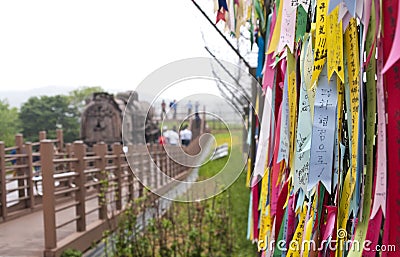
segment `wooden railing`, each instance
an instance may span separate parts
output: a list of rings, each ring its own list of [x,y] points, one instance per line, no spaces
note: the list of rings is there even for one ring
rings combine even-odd
[[[16,146],[5,148],[4,142],[0,142],[0,218],[4,221],[22,216],[37,210],[43,209],[44,239],[44,256],[59,256],[64,249],[71,248],[85,250],[103,237],[103,231],[114,229],[119,215],[132,200],[149,193],[143,185],[156,192],[150,199],[167,191],[174,186],[172,182],[183,178],[190,170],[179,162],[187,163],[187,156],[179,146],[142,145],[136,146],[128,146],[125,150],[119,142],[111,146],[103,143],[97,144],[90,149],[79,140],[71,144],[64,144],[62,130],[57,130],[57,139],[46,139],[46,133],[42,131],[39,135],[40,142],[31,143],[25,142],[21,134],[16,135]],[[159,171],[160,170],[167,176],[163,176]],[[130,158],[129,165],[126,156]]]
[[[39,148],[40,142],[36,142],[32,143],[28,142],[25,143],[22,134],[17,134],[15,138],[15,146],[9,147],[5,147],[4,143],[0,141],[0,220],[4,221],[13,218],[18,217],[22,215],[41,208],[42,200],[38,191],[34,184],[34,178],[40,170],[41,166]],[[62,130],[57,130],[57,139],[51,140],[57,151],[56,158],[63,158],[68,155],[68,145],[64,149],[63,134]],[[46,132],[39,132],[39,140],[46,139]]]
[[[178,162],[172,161],[161,146],[129,146],[129,154],[134,155],[133,162],[128,165],[122,146],[118,143],[112,145],[109,152],[105,143],[93,145],[93,152],[87,152],[86,146],[81,142],[75,142],[72,146],[71,156],[63,159],[56,158],[54,150],[54,142],[47,140],[42,140],[40,144],[40,151],[43,182],[43,210],[45,241],[44,256],[57,256],[67,248],[75,248],[83,251],[101,239],[105,230],[113,230],[118,216],[131,200],[143,195],[145,191],[140,180],[154,191],[163,190],[169,184],[158,171],[159,168],[170,177],[178,178],[187,172],[187,168],[179,164],[179,160],[186,157],[178,147],[169,146],[168,153],[173,156]],[[74,199],[64,204],[57,204],[57,197],[66,194],[72,194]],[[55,186],[63,183],[67,186]],[[132,172],[131,169],[135,171],[135,176]]]

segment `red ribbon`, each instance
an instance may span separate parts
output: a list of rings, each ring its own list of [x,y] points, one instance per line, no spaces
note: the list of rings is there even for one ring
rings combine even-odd
[[[258,232],[259,214],[258,208],[259,202],[258,183],[251,188],[252,194],[252,206],[253,224],[253,240],[254,240],[258,239],[259,231]]]
[[[288,192],[288,180],[283,187],[279,195],[277,206],[276,214],[275,233],[275,241],[279,235],[279,232],[283,218],[284,214],[284,209],[283,207],[286,201]]]

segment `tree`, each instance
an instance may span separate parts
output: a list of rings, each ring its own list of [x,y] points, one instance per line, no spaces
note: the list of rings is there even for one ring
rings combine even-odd
[[[86,104],[86,100],[90,100],[93,93],[98,92],[104,92],[104,90],[100,87],[99,86],[91,87],[84,86],[84,87],[79,88],[70,92],[68,96],[71,104],[77,108],[79,113],[81,114]]]
[[[20,131],[20,124],[18,115],[18,111],[16,107],[10,108],[10,107],[7,101],[8,100],[0,100],[0,141],[4,141],[6,146],[10,146],[14,145],[15,141],[15,134],[19,133]]]
[[[62,128],[64,133],[64,138],[65,142],[72,142],[75,140],[79,139],[79,128],[78,111],[76,107],[70,103],[70,99],[68,96],[60,95],[50,96],[33,97],[29,98],[27,102],[22,105],[20,112],[20,119],[22,123],[22,127],[24,136],[27,140],[34,141],[38,141],[38,133],[43,130],[47,132],[49,138],[56,138],[56,128]]]

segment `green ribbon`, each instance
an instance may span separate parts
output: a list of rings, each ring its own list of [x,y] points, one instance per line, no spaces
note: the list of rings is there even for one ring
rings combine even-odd
[[[284,215],[279,232],[278,238],[276,243],[275,241],[275,247],[273,255],[275,257],[281,257],[282,255],[282,247],[279,245],[278,245],[281,240],[283,240],[284,236],[284,227],[286,222],[287,224],[287,220],[288,208],[286,208]],[[288,245],[286,245],[286,248],[288,248]],[[287,241],[286,243],[288,243]]]
[[[297,9],[297,17],[296,28],[295,39],[297,43],[300,39],[302,39],[306,32],[307,23],[308,19],[308,14],[306,10],[305,11],[302,5],[299,5]]]

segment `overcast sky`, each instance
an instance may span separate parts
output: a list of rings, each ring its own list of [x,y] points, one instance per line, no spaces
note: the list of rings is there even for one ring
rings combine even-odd
[[[0,2],[0,99],[3,92],[19,90],[23,93],[33,89],[53,87],[58,88],[64,93],[66,89],[84,86],[100,86],[112,92],[131,90],[153,71],[160,67],[176,60],[194,57],[211,57],[204,48],[205,44],[221,59],[237,63],[238,58],[189,0],[174,0],[170,1],[160,0],[117,0],[113,1],[97,0],[71,0],[67,1],[47,0],[5,0]],[[215,17],[213,0],[196,0],[214,21]],[[21,103],[11,98],[11,103]],[[219,28],[223,31],[223,24],[219,23]]]

